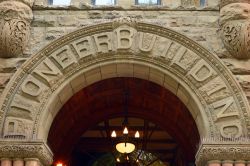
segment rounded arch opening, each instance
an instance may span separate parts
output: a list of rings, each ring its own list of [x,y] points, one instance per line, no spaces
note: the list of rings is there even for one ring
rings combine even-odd
[[[249,106],[242,90],[233,76],[223,63],[214,55],[195,42],[180,34],[169,29],[130,18],[121,18],[99,24],[88,26],[64,36],[53,42],[35,55],[24,64],[14,75],[3,93],[1,103],[1,134],[3,138],[19,138],[46,141],[51,124],[61,107],[76,93],[81,89],[99,81],[109,78],[120,77],[128,77],[141,78],[145,80],[151,81],[169,90],[178,96],[191,113],[196,123],[200,136],[215,139],[226,139],[247,137],[249,128]],[[87,45],[82,45],[85,41],[90,47],[84,52],[80,51]],[[153,41],[150,43],[144,43],[144,41]],[[155,40],[143,40],[152,38]],[[120,42],[125,38],[125,42]]]
[[[140,79],[151,82],[165,89],[176,96],[184,105],[187,109],[194,120],[198,129],[200,137],[205,137],[209,134],[208,121],[201,105],[195,95],[185,82],[181,82],[178,78],[166,70],[164,70],[152,64],[150,65],[146,63],[139,63],[135,60],[127,61],[123,60],[122,62],[116,62],[112,61],[101,64],[95,65],[80,72],[69,79],[68,82],[64,82],[60,89],[58,89],[58,93],[52,94],[51,99],[49,104],[48,102],[47,109],[48,111],[43,113],[42,118],[39,125],[38,132],[38,138],[41,139],[47,140],[50,128],[56,116],[65,103],[72,97],[77,94],[83,89],[88,87],[101,81],[108,79],[112,79],[123,77],[127,77],[136,79]]]
[[[188,162],[193,162],[200,136],[194,120],[188,109],[178,97],[164,87],[160,86],[153,82],[137,78],[125,77],[119,77],[115,78],[109,78],[92,84],[82,89],[67,101],[56,116],[51,127],[48,138],[48,143],[54,152],[56,159],[62,160],[63,159],[69,160],[71,153],[77,146],[82,134],[95,125],[103,121],[114,118],[123,117],[124,90],[128,90],[130,94],[128,101],[128,116],[133,117],[140,118],[154,123],[161,127],[166,132],[172,136],[183,151]]]

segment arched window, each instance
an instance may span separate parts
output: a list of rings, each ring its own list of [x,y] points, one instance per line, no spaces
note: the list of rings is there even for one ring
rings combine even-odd
[[[116,0],[92,0],[92,4],[95,5],[115,5],[116,4]]]
[[[72,0],[49,0],[48,3],[50,5],[62,5],[69,6],[71,1]]]
[[[137,5],[160,5],[161,3],[161,1],[159,0],[136,0],[135,3]]]

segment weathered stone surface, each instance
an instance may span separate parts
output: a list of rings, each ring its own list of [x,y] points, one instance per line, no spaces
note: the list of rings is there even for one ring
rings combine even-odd
[[[16,71],[21,65],[23,63],[26,61],[26,58],[7,58],[9,59],[0,58],[0,72],[5,73],[12,73]]]
[[[237,75],[236,77],[243,89],[248,99],[248,100],[250,104],[250,76],[248,75]]]
[[[234,3],[247,3],[250,1],[248,0],[221,0],[220,2],[220,6],[221,8],[229,4]]]
[[[228,59],[222,59],[224,62],[233,73],[237,75],[250,75],[250,60],[242,60],[232,59],[226,58]]]
[[[11,73],[0,73],[0,94],[1,96],[2,92],[10,79],[13,74]]]
[[[13,57],[21,55],[24,51],[26,45],[29,39],[30,31],[30,23],[33,17],[31,8],[30,7],[20,2],[14,1],[4,1],[0,3],[0,57]]]
[[[250,15],[250,4],[246,3],[233,3],[223,7],[220,11],[220,24],[223,24],[228,21],[234,20],[249,19]]]
[[[24,4],[30,6],[28,7],[32,7],[34,3],[35,0],[8,0],[9,2],[13,3],[20,2]],[[6,0],[0,0],[0,3],[6,1]]]

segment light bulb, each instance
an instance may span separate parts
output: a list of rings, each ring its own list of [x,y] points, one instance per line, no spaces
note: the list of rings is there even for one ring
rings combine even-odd
[[[120,162],[120,159],[118,158],[115,160],[118,162]]]
[[[129,160],[129,159],[128,155],[126,159]]]
[[[135,136],[135,138],[139,138],[140,136],[139,131],[136,131]]]
[[[128,134],[128,130],[126,126],[125,127],[123,131],[123,134]]]
[[[113,131],[111,135],[112,138],[115,138],[117,136],[115,131]]]

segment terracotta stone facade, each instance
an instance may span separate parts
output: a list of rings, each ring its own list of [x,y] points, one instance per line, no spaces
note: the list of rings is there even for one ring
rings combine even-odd
[[[250,5],[248,1],[240,0],[223,1],[213,0],[202,1],[194,0],[162,0],[161,5],[155,6],[145,6],[135,5],[133,0],[118,0],[116,6],[94,6],[90,0],[72,0],[70,6],[52,6],[45,0],[0,0],[0,6],[0,77],[0,88],[1,92],[0,109],[0,150],[1,166],[26,166],[51,165],[53,161],[53,153],[46,143],[51,124],[61,107],[78,91],[91,84],[107,78],[122,77],[135,77],[151,81],[173,92],[188,108],[194,119],[202,139],[196,157],[196,166],[250,166],[250,86],[249,19]]]

